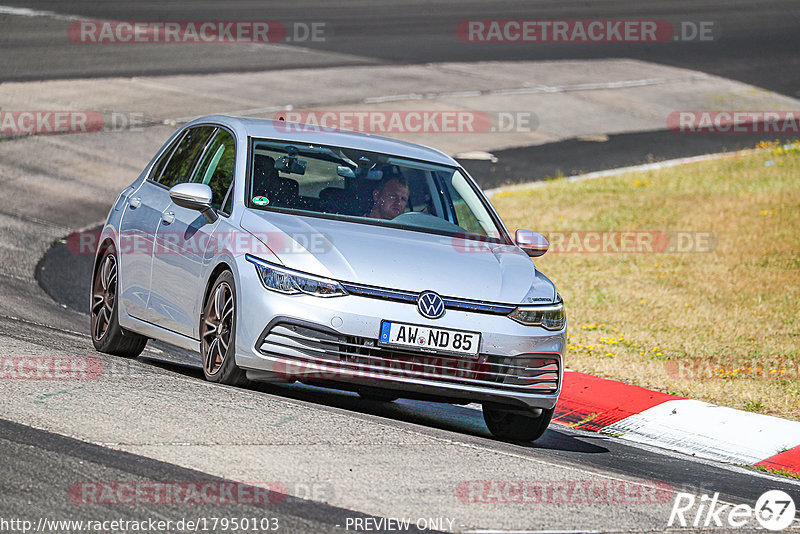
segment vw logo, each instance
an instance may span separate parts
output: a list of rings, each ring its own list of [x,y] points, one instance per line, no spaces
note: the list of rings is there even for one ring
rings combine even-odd
[[[443,316],[445,312],[445,305],[443,299],[436,293],[431,291],[427,291],[420,294],[417,301],[418,312],[425,317],[431,319],[437,319]]]

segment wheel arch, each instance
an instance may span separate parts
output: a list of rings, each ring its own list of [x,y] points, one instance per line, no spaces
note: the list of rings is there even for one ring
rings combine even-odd
[[[201,310],[204,308],[214,283],[221,273],[227,270],[235,277],[234,271],[231,265],[224,261],[219,262],[211,272],[206,283],[201,304]],[[238,291],[238,288],[234,288],[235,291]]]
[[[100,265],[100,261],[106,249],[112,248],[116,251],[116,245],[111,237],[107,236],[99,244],[95,256],[92,274],[93,279],[96,274],[98,269]]]

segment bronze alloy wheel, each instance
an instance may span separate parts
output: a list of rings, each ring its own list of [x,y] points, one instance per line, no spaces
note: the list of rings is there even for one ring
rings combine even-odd
[[[92,336],[95,341],[101,341],[106,334],[112,321],[117,285],[117,263],[114,254],[106,252],[93,283],[91,316],[92,322]]]
[[[223,281],[217,284],[211,297],[208,301],[205,308],[201,334],[203,361],[205,371],[208,376],[215,376],[224,364],[230,342],[234,316],[234,296],[230,286],[227,282]]]

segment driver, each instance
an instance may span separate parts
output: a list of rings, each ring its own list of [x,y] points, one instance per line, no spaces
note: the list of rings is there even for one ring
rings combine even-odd
[[[405,210],[408,202],[410,192],[407,180],[401,175],[393,175],[384,178],[375,189],[373,192],[373,206],[367,217],[390,220],[402,214]]]

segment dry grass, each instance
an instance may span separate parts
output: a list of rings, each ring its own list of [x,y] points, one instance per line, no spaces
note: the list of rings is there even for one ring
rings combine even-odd
[[[663,391],[741,409],[800,420],[800,174],[800,142],[787,147],[773,144],[747,155],[660,170],[578,182],[552,181],[531,189],[497,194],[492,200],[510,229],[529,228],[547,233],[594,230],[641,230],[661,232],[703,232],[714,237],[717,245],[709,252],[617,253],[559,253],[553,250],[535,262],[557,285],[568,308],[570,344],[566,356],[570,368]]]

